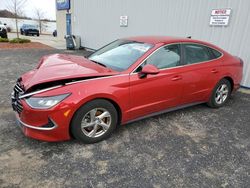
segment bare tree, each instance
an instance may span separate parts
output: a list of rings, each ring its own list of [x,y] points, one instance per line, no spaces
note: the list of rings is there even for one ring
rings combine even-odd
[[[36,8],[35,11],[36,17],[39,24],[40,34],[42,34],[43,25],[43,21],[45,12],[43,10]]]
[[[15,17],[15,21],[16,29],[17,38],[19,38],[19,34],[18,21],[18,17],[23,16],[24,14],[23,10],[24,10],[25,5],[27,1],[28,0],[9,0],[9,3],[7,4],[7,8],[10,12],[14,13]]]

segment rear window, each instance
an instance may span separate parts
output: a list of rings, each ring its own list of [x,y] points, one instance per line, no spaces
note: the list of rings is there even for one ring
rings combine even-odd
[[[185,53],[185,59],[187,64],[193,64],[206,61],[213,59],[213,58],[209,52],[208,48],[204,46],[196,44],[186,44],[184,45]]]
[[[215,59],[221,57],[222,55],[222,53],[214,49],[211,49],[210,47],[210,49],[213,54],[215,58]]]
[[[207,61],[219,58],[221,55],[222,57],[222,53],[214,49],[210,48],[209,47],[197,44],[184,44],[185,56],[186,65],[187,64],[193,64]]]

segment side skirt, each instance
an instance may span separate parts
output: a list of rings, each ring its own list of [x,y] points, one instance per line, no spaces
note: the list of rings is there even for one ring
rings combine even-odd
[[[192,103],[178,106],[170,108],[168,108],[164,110],[158,112],[152,113],[148,115],[143,116],[129,121],[122,124],[123,125],[129,124],[140,120],[148,118],[162,114],[169,112],[175,111],[181,109],[193,106],[200,104],[206,103],[204,102],[194,102],[196,103]]]

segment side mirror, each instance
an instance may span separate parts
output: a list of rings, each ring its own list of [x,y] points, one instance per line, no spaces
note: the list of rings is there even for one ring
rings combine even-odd
[[[160,72],[158,68],[156,66],[149,64],[148,64],[144,66],[139,74],[139,77],[142,78],[146,77],[148,74],[154,75],[159,73]]]

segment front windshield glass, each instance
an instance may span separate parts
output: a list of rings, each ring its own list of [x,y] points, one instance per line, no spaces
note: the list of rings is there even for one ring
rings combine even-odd
[[[117,40],[102,48],[91,55],[88,59],[96,63],[102,64],[104,66],[120,72],[126,70],[151,48],[154,47],[152,46],[154,45],[145,43],[133,41],[125,40]]]
[[[36,29],[36,26],[32,25],[28,25],[27,27],[31,29]]]

